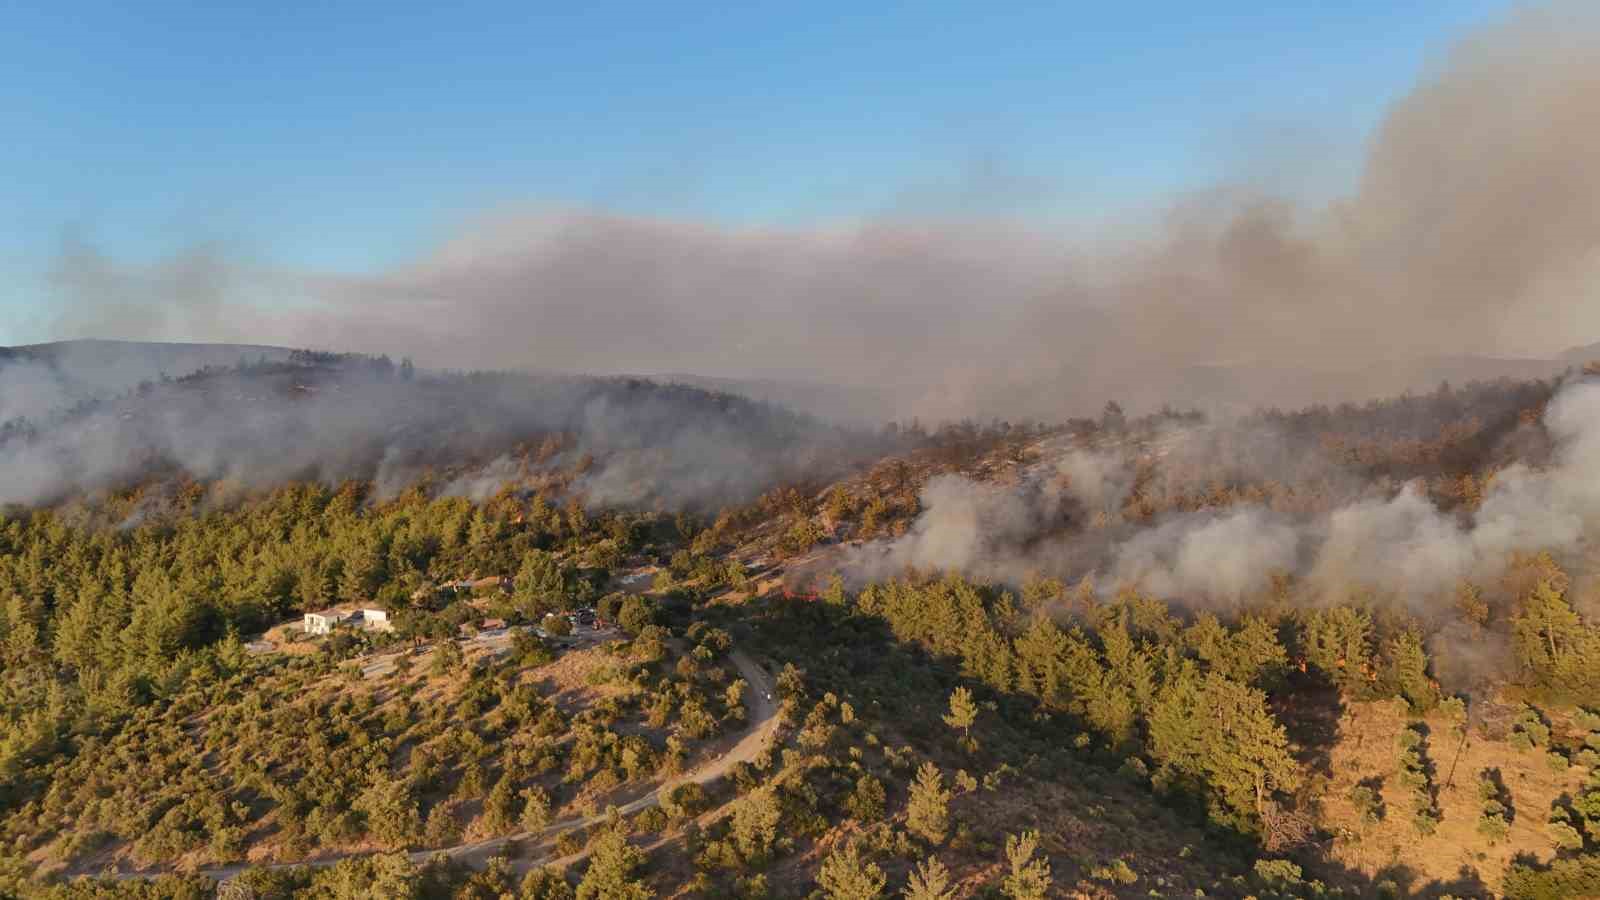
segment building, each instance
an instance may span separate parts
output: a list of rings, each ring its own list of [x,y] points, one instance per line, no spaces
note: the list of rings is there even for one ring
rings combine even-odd
[[[325,635],[340,627],[361,628],[377,631],[391,631],[393,627],[386,610],[375,608],[365,608],[354,610],[347,608],[331,608],[319,612],[305,613],[304,618],[304,632],[309,635]]]
[[[338,609],[329,609],[317,612],[309,612],[304,615],[304,632],[309,635],[326,635],[345,622],[349,615],[347,611]]]

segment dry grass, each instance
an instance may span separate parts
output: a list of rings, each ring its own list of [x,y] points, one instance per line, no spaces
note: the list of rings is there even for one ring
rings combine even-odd
[[[1495,891],[1512,857],[1524,853],[1546,861],[1555,855],[1545,828],[1552,802],[1565,793],[1575,793],[1583,778],[1583,770],[1573,766],[1558,774],[1549,767],[1543,750],[1520,751],[1504,741],[1486,738],[1477,727],[1470,729],[1464,745],[1447,720],[1437,715],[1423,720],[1428,732],[1427,755],[1433,766],[1441,821],[1434,835],[1421,837],[1411,823],[1412,792],[1398,781],[1398,734],[1412,719],[1403,712],[1403,704],[1391,702],[1349,703],[1340,723],[1340,738],[1332,753],[1332,779],[1324,803],[1324,823],[1345,835],[1334,843],[1331,854],[1339,864],[1367,875],[1398,866],[1411,870],[1419,886],[1435,882],[1452,883],[1470,872]],[[1508,836],[1493,845],[1477,830],[1481,802],[1478,791],[1479,773],[1486,769],[1498,769],[1510,796],[1513,815]],[[1386,815],[1377,825],[1363,826],[1347,794],[1357,783],[1369,778],[1381,778]]]
[[[542,693],[554,702],[568,715],[607,697],[632,693],[632,688],[608,682],[593,684],[590,679],[607,669],[622,665],[605,648],[596,646],[562,653],[555,661],[530,671],[531,679],[537,683]]]
[[[308,655],[318,652],[321,646],[304,635],[302,621],[294,620],[274,626],[266,631],[260,638],[274,645],[274,652],[290,655]]]

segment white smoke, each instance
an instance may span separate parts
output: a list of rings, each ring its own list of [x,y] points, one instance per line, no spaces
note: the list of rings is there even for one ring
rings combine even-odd
[[[955,475],[941,475],[930,480],[920,493],[923,510],[906,534],[891,541],[879,542],[850,552],[846,568],[858,577],[873,578],[897,574],[906,568],[958,570],[998,579],[1010,578],[1031,556],[1028,544],[1033,537],[1058,528],[1062,520],[1062,495],[1050,485],[1031,480],[1016,488],[990,484]]]
[[[461,497],[480,503],[492,497],[505,486],[518,480],[522,473],[517,461],[508,456],[501,455],[482,466],[463,473],[448,482],[438,491],[441,497]],[[375,479],[381,484],[384,479]]]
[[[1407,597],[1434,593],[1451,585],[1472,566],[1474,556],[1470,536],[1451,518],[1440,512],[1424,495],[1419,485],[1411,482],[1390,500],[1366,499],[1334,511],[1320,527],[1326,529],[1308,578],[1325,591],[1335,591],[1347,586],[1371,584],[1399,590]]]
[[[1115,454],[1085,450],[1073,450],[1058,461],[1057,470],[1065,480],[1067,492],[1090,512],[1116,515],[1131,493],[1134,485],[1134,472],[1126,460]]]
[[[1551,353],[1600,330],[1594,237],[1600,233],[1600,16],[1593,0],[1566,0],[1521,8],[1452,48],[1387,114],[1367,144],[1359,181],[1326,205],[1267,193],[1249,166],[1229,185],[1199,185],[1159,204],[1164,214],[1102,230],[1097,241],[1071,240],[1053,223],[906,217],[805,228],[752,228],[533,206],[472,218],[439,245],[382,271],[349,275],[274,270],[208,246],[147,266],[120,264],[79,241],[64,247],[54,279],[59,334],[257,340],[411,355],[427,365],[666,373],[830,383],[884,399],[826,404],[858,416],[1060,418],[1092,411],[1112,396],[1125,405],[1334,402],[1438,384],[1445,359]],[[1548,361],[1516,369],[1526,377],[1553,374],[1560,366]]]
[[[1160,596],[1200,595],[1215,601],[1235,602],[1265,587],[1273,574],[1295,570],[1301,534],[1292,526],[1260,508],[1248,507],[1219,514],[1195,513],[1178,516],[1140,533],[1118,547],[1111,568],[1116,580],[1140,584]]]
[[[1275,573],[1297,573],[1320,595],[1333,598],[1353,590],[1375,589],[1419,609],[1450,593],[1462,579],[1493,575],[1514,551],[1578,552],[1600,520],[1600,381],[1569,383],[1550,403],[1543,420],[1557,446],[1552,464],[1538,470],[1520,462],[1497,474],[1475,515],[1446,513],[1431,503],[1420,483],[1408,483],[1393,495],[1363,497],[1324,515],[1296,520],[1251,503],[1221,511],[1174,514],[1143,530],[1121,529],[1102,547],[1094,536],[1064,536],[1062,494],[1034,482],[1013,489],[946,475],[931,481],[922,494],[924,510],[904,537],[856,552],[848,563],[860,575],[890,574],[906,566],[960,570],[980,577],[1015,582],[1037,571],[1076,577],[1087,547],[1097,560],[1088,564],[1116,582],[1134,583],[1158,595],[1198,603],[1232,603],[1267,587]],[[1104,454],[1084,452],[1067,455],[1059,468],[1069,475],[1067,495],[1089,507],[1125,500],[1130,469]]]
[[[0,423],[20,419],[37,420],[70,406],[76,399],[69,385],[65,383],[57,371],[46,365],[29,361],[21,361],[0,366]]]

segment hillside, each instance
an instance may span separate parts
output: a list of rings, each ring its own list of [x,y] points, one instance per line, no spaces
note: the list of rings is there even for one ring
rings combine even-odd
[[[91,393],[37,415],[0,422],[0,502],[47,503],[69,496],[188,479],[248,490],[305,478],[335,484],[351,479],[375,482],[389,496],[423,480],[444,479],[445,489],[481,497],[513,477],[581,479],[592,501],[605,505],[703,507],[743,501],[778,482],[820,475],[886,446],[879,436],[849,431],[742,397],[636,379],[484,373],[420,373],[384,358],[294,351],[281,361],[255,359],[144,383],[123,391]]]
[[[1229,422],[1177,411],[1135,419],[1110,403],[1096,420],[903,428],[865,440],[731,397],[640,382],[503,376],[402,377],[370,359],[341,357],[239,367],[153,385],[10,440],[42,442],[51,428],[152,417],[189,439],[216,413],[228,433],[266,409],[300,409],[348,393],[392,420],[379,460],[412,446],[429,472],[386,485],[381,468],[260,470],[259,456],[221,478],[183,458],[8,512],[0,537],[0,894],[204,896],[222,879],[254,896],[619,896],[868,897],[916,886],[912,896],[1574,896],[1596,891],[1600,750],[1596,555],[1590,542],[1600,381],[1476,382],[1357,406],[1262,412]],[[549,446],[496,429],[457,426],[463,397],[488,410],[540,410]],[[736,453],[717,457],[715,483],[670,449],[712,422]],[[305,612],[382,609],[322,636],[303,633]],[[765,466],[764,456],[802,439],[829,460],[795,469]],[[607,470],[637,486],[623,503],[596,489]],[[369,462],[375,450],[343,439],[327,444]]]

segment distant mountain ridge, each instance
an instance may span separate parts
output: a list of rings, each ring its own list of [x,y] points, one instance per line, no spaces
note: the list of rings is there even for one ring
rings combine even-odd
[[[282,362],[290,358],[290,349],[261,345],[227,344],[195,344],[86,339],[0,347],[0,422],[21,418],[36,420],[101,396],[120,393],[144,383],[160,380],[163,376],[180,377],[203,369],[232,367],[242,362]]]
[[[233,365],[241,359],[256,361],[264,357],[269,361],[287,359],[292,350],[268,345],[205,343],[155,342],[105,339],[76,339],[0,348],[0,365],[23,361],[85,369],[102,368],[115,371],[148,371],[150,378],[164,374],[176,376],[210,366]]]
[[[1244,362],[1141,372],[1137,383],[1112,382],[1069,366],[995,390],[976,391],[968,398],[974,419],[1032,417],[1051,422],[1093,413],[1110,398],[1131,409],[1153,410],[1167,404],[1225,413],[1265,406],[1291,407],[1319,403],[1360,402],[1394,393],[1428,391],[1447,381],[1457,385],[1477,380],[1548,378],[1600,358],[1600,342],[1571,348],[1550,358],[1489,356],[1466,354],[1324,369]],[[0,420],[59,407],[96,392],[118,392],[164,375],[177,377],[208,367],[231,367],[240,362],[285,361],[294,353],[290,348],[251,344],[150,342],[89,338],[0,348],[0,374],[19,363],[34,365],[21,380],[17,369],[0,378]],[[861,426],[910,417],[920,412],[915,385],[864,387],[805,380],[698,375],[687,371],[636,376],[659,382],[734,394],[836,423]]]

